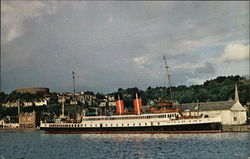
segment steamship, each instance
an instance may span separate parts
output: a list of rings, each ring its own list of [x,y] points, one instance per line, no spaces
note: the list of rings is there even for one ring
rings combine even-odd
[[[206,117],[201,115],[197,116],[184,116],[179,108],[173,108],[171,103],[159,103],[157,107],[151,107],[150,113],[142,113],[142,101],[140,96],[136,93],[134,101],[134,114],[125,115],[124,109],[124,105],[120,95],[117,96],[116,101],[116,115],[108,116],[83,116],[81,122],[77,123],[67,123],[63,122],[51,123],[41,123],[40,128],[41,130],[45,130],[45,133],[72,133],[95,134],[135,134],[142,133],[140,134],[155,133],[217,133],[221,132],[221,118],[217,117]]]
[[[142,102],[141,93],[137,92],[134,95],[134,110],[132,114],[124,111],[124,104],[121,93],[116,95],[116,115],[108,116],[82,116],[81,122],[77,123],[61,122],[51,123],[41,122],[40,129],[45,131],[45,133],[84,133],[91,134],[89,133],[100,134],[112,134],[119,133],[117,134],[156,133],[220,133],[222,128],[221,123],[221,117],[209,117],[200,115],[194,116],[184,116],[179,108],[173,108],[172,103],[172,95],[169,72],[165,56],[164,57],[165,63],[168,77],[171,100],[167,102],[165,100],[164,102],[160,101],[157,106],[152,106],[149,112],[146,113],[142,111]],[[62,108],[62,112],[64,112],[64,108]]]

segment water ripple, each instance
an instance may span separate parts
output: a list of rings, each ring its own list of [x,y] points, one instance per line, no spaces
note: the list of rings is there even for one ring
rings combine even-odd
[[[130,134],[126,135],[122,134],[108,134],[104,135],[88,134],[45,134],[41,131],[0,131],[0,158],[3,159],[45,159],[43,158],[50,159],[74,159],[78,158],[87,159],[120,159],[124,158],[135,159],[172,159],[181,158],[185,159],[196,158],[212,158],[217,159],[221,158],[230,159],[247,159],[250,155],[250,133],[229,133],[207,134]]]

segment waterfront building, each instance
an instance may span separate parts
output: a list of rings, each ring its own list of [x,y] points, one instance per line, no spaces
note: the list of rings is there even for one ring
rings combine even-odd
[[[5,122],[2,118],[0,121],[0,128],[3,128],[4,126]]]
[[[19,127],[22,128],[28,128],[37,127],[35,126],[39,125],[37,118],[37,115],[34,111],[30,113],[25,112],[27,113],[20,113],[19,116]]]
[[[0,128],[19,128],[19,123],[7,123],[3,120],[0,120]]]
[[[233,101],[225,101],[211,102],[193,103],[181,104],[180,107],[184,113],[184,115],[196,115],[213,116],[217,116],[221,117],[223,126],[224,125],[239,125],[246,124],[247,120],[247,111],[246,107],[243,107],[239,101],[239,97],[238,93],[237,86],[235,86],[235,100]]]

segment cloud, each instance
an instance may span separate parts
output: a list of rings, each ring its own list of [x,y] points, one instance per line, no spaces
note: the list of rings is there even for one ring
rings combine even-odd
[[[27,20],[31,19],[35,19],[39,22],[44,15],[51,15],[56,13],[56,8],[57,10],[56,4],[55,6],[53,2],[47,2],[47,3],[40,1],[30,1],[26,2],[18,1],[1,1],[1,33],[2,31],[1,42],[4,44],[10,42],[15,39],[21,37],[26,31],[24,24]]]
[[[144,69],[146,64],[148,63],[149,59],[147,56],[141,56],[133,58],[133,62],[138,66],[140,67],[138,68]]]
[[[145,64],[147,62],[147,58],[144,56],[140,56],[142,57],[137,57],[133,58],[133,61],[138,64],[141,65]]]
[[[237,61],[242,60],[249,59],[249,45],[250,44],[246,45],[239,43],[231,43],[227,45],[224,49],[224,51],[220,59],[221,62],[232,61]]]
[[[203,76],[204,78],[204,76],[209,77],[209,76],[214,74],[215,72],[215,71],[214,67],[212,63],[206,62],[204,66],[197,68],[195,70],[194,74],[198,76],[199,78],[199,76]]]

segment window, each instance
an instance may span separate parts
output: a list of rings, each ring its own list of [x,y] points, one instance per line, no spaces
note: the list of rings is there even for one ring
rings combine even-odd
[[[237,121],[237,117],[234,117],[234,121]]]

